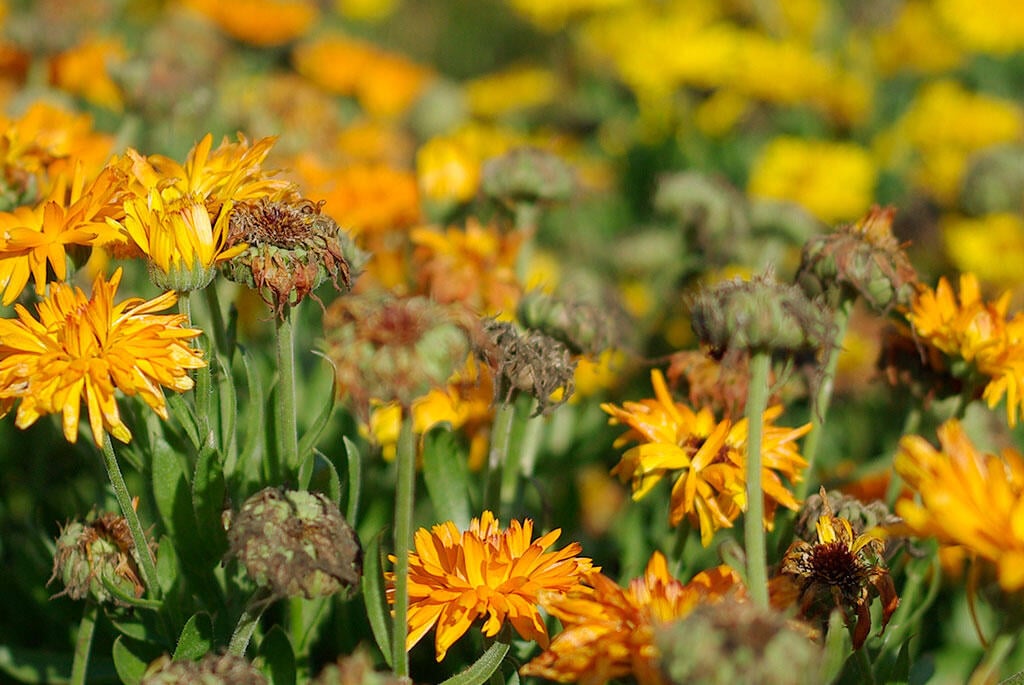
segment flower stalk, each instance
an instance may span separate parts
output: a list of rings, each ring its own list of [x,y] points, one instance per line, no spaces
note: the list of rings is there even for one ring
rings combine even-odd
[[[752,355],[750,362],[750,380],[746,413],[748,424],[747,459],[746,470],[747,508],[744,526],[744,535],[747,563],[747,584],[753,601],[763,607],[768,607],[767,564],[764,525],[764,495],[762,489],[762,462],[761,453],[764,418],[768,396],[768,378],[772,358],[769,352],[757,352]]]
[[[278,376],[278,385],[275,393],[277,408],[277,437],[279,458],[285,474],[294,474],[298,472],[299,463],[296,406],[293,314],[291,305],[283,304],[279,316],[275,318],[275,330]]]
[[[69,685],[85,685],[88,665],[98,612],[98,605],[90,598],[86,598],[84,604],[83,615],[79,625]]]
[[[412,534],[415,476],[415,443],[412,414],[408,407],[403,407],[401,426],[397,446],[396,462],[397,470],[396,500],[394,529],[395,567],[394,624],[392,646],[392,664],[398,677],[409,677],[409,662],[406,647],[406,640],[408,633],[409,585],[409,553],[412,547]]]

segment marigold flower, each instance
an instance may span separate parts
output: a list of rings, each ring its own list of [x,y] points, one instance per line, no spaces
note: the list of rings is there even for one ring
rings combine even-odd
[[[665,556],[656,551],[650,559],[643,575],[631,581],[627,588],[622,588],[601,573],[593,572],[585,578],[588,586],[561,595],[550,593],[543,596],[542,601],[546,609],[563,623],[565,629],[553,639],[547,650],[520,669],[520,674],[564,682],[577,682],[587,685],[598,685],[615,678],[631,675],[642,685],[659,685],[667,683],[658,665],[659,651],[655,643],[655,635],[659,628],[688,614],[701,603],[715,600],[738,588],[740,581],[735,572],[724,566],[702,572],[685,584],[669,575]]]
[[[186,4],[216,23],[220,29],[237,40],[261,47],[281,45],[302,36],[320,15],[315,1],[309,0],[186,0]]]
[[[631,480],[634,500],[643,498],[663,478],[678,473],[671,492],[670,523],[675,527],[686,515],[700,527],[702,544],[707,547],[717,529],[730,526],[746,506],[745,475],[747,421],[716,420],[708,407],[695,412],[687,406],[673,401],[661,373],[655,369],[651,374],[656,398],[621,405],[601,404],[602,409],[611,416],[609,424],[626,424],[630,429],[616,440],[615,447],[634,440],[640,444],[626,451],[612,471],[624,481]],[[779,476],[784,476],[792,482],[799,481],[806,462],[799,453],[794,442],[810,431],[810,423],[796,429],[771,425],[783,410],[780,404],[765,411],[762,445],[762,470],[763,490],[766,498],[765,525],[771,527],[776,504],[795,510],[798,504]]]
[[[487,617],[481,630],[485,636],[495,636],[507,620],[522,638],[536,641],[544,647],[548,646],[548,632],[538,606],[540,595],[546,591],[563,593],[577,587],[583,575],[592,570],[591,559],[577,556],[582,546],[574,542],[557,551],[545,552],[559,537],[562,530],[556,529],[534,540],[532,520],[514,521],[503,531],[491,511],[484,511],[480,518],[472,520],[468,531],[460,533],[452,521],[433,526],[430,531],[421,528],[414,534],[415,551],[410,551],[408,635],[406,645],[409,650],[436,624],[436,660],[443,660],[448,650],[469,628],[476,619]],[[388,600],[393,601],[393,585],[388,591]],[[395,574],[389,573],[387,579],[392,584]]]
[[[849,623],[855,623],[853,634],[853,648],[859,650],[867,637],[871,622],[869,607],[872,594],[878,595],[882,604],[882,629],[900,604],[892,580],[881,558],[884,546],[882,539],[868,532],[855,536],[850,521],[834,515],[822,488],[823,511],[816,525],[817,541],[812,543],[799,540],[792,544],[783,558],[781,571],[782,581],[773,585],[773,602],[786,603],[787,595],[797,601],[803,617],[827,621],[833,607],[842,609]],[[793,584],[792,588],[784,590],[786,581]]]
[[[935,291],[920,285],[907,317],[919,338],[948,356],[966,363],[952,364],[953,374],[968,381],[979,375],[984,386],[983,397],[991,409],[1006,396],[1007,419],[1011,426],[1016,424],[1024,397],[1024,314],[1019,313],[1007,319],[1007,311],[1011,294],[1007,291],[995,302],[983,302],[977,278],[972,274],[961,274],[959,296],[955,295],[948,281],[942,277]]]
[[[980,452],[971,442],[959,422],[951,419],[938,428],[939,450],[920,436],[906,436],[901,440],[895,461],[895,469],[919,496],[920,500],[902,499],[897,503],[896,511],[916,535],[937,537],[942,544],[962,546],[972,554],[994,565],[1002,588],[1011,593],[1024,587],[1024,533],[1020,525],[1024,511],[1024,455],[1013,449],[1006,449],[999,455]]]
[[[111,67],[123,63],[128,55],[122,40],[114,38],[93,38],[85,41],[79,45],[54,57],[50,66],[51,82],[59,88],[78,96],[95,105],[119,112],[123,109],[124,102],[121,90],[110,75]]]
[[[14,400],[20,400],[16,420],[18,428],[28,428],[43,414],[61,413],[64,436],[72,444],[77,440],[81,403],[85,402],[95,443],[102,446],[104,429],[123,443],[131,440],[131,433],[121,418],[114,391],[140,396],[163,420],[168,418],[163,386],[181,393],[194,387],[188,371],[205,365],[198,352],[190,348],[187,341],[202,334],[198,329],[182,328],[185,316],[154,314],[173,306],[177,295],[171,291],[149,301],[131,297],[115,305],[114,298],[123,273],[119,268],[108,281],[98,276],[89,299],[81,290],[65,283],[52,283],[49,295],[38,305],[38,318],[33,317],[24,307],[15,304],[18,320],[0,318],[0,401],[7,400],[7,410]]]

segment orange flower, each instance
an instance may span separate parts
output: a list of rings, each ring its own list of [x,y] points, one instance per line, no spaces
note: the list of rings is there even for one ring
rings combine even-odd
[[[225,33],[240,41],[261,47],[281,45],[304,35],[319,15],[316,3],[311,0],[186,0],[186,4],[215,22]]]
[[[548,646],[548,633],[538,606],[539,596],[543,591],[566,592],[576,587],[583,575],[592,570],[591,559],[576,556],[581,550],[579,543],[573,543],[556,552],[545,552],[561,534],[559,528],[533,541],[533,522],[527,519],[522,522],[514,521],[503,532],[491,511],[485,511],[479,519],[473,519],[469,530],[460,534],[453,521],[437,525],[430,531],[419,529],[415,535],[415,551],[410,551],[409,607],[407,649],[411,648],[436,624],[436,659],[442,661],[448,650],[469,628],[476,619],[486,617],[482,630],[485,636],[495,636],[507,620],[522,638]],[[393,601],[392,586],[387,596]],[[394,574],[388,574],[390,584],[394,579]]]
[[[644,575],[631,581],[627,588],[622,588],[601,573],[590,573],[586,580],[589,585],[563,595],[545,594],[542,601],[546,609],[561,620],[566,629],[554,638],[547,650],[520,669],[522,675],[539,677],[561,682],[578,682],[584,685],[600,685],[612,679],[632,675],[640,685],[660,685],[666,682],[657,663],[659,652],[653,641],[658,627],[688,615],[699,603],[716,600],[739,587],[739,577],[725,565],[701,573],[685,584],[669,575],[665,557],[656,551],[649,560]]]
[[[123,99],[121,91],[110,75],[109,70],[112,65],[117,65],[125,61],[127,52],[121,40],[114,38],[99,38],[88,40],[69,50],[54,57],[50,67],[52,81],[55,86],[80,97],[91,103],[118,112],[123,109]]]
[[[661,373],[655,369],[651,374],[656,398],[626,403],[621,407],[610,404],[600,405],[611,417],[609,423],[628,425],[631,429],[615,441],[617,447],[634,440],[640,444],[626,451],[611,473],[632,482],[634,499],[641,499],[665,476],[676,475],[671,495],[670,522],[675,527],[686,515],[700,526],[702,544],[708,546],[718,528],[732,527],[732,522],[746,506],[745,477],[747,419],[733,423],[729,418],[718,422],[708,407],[696,412],[685,405],[673,401]],[[780,475],[795,483],[806,463],[796,450],[795,441],[810,431],[810,423],[798,428],[777,427],[771,424],[782,413],[782,407],[777,405],[765,411],[762,444],[762,470],[763,490],[766,498],[765,525],[770,528],[777,503],[795,510],[799,505],[781,480]]]
[[[154,314],[173,306],[177,297],[172,291],[148,301],[133,297],[114,305],[114,297],[123,273],[118,269],[109,281],[97,277],[91,298],[67,283],[52,283],[50,293],[38,306],[38,320],[23,307],[15,304],[18,320],[0,319],[0,402],[5,413],[16,400],[20,400],[15,425],[25,429],[46,413],[61,413],[64,436],[72,444],[77,438],[81,405],[85,401],[95,443],[102,446],[104,430],[123,442],[131,440],[131,433],[122,421],[114,392],[140,396],[163,420],[168,418],[162,386],[182,393],[194,385],[187,371],[206,364],[187,341],[200,335],[201,330],[182,328],[185,316]]]

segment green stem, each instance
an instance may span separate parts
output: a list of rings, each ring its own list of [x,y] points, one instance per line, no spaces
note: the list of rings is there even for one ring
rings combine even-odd
[[[527,448],[527,442],[530,437],[530,429],[540,417],[532,417],[536,401],[530,395],[521,394],[514,403],[514,415],[510,429],[508,450],[501,464],[500,507],[499,517],[510,515],[515,501],[521,476],[525,465],[523,459],[524,452]]]
[[[227,653],[236,656],[243,657],[253,634],[265,609],[269,606],[270,591],[261,588],[250,598],[237,623],[229,642]]]
[[[752,601],[764,607],[768,607],[767,561],[764,524],[764,497],[762,489],[762,464],[761,453],[764,415],[768,398],[768,382],[771,360],[770,353],[758,352],[753,354],[750,363],[750,380],[746,410],[748,425],[746,476],[747,484],[747,508],[744,527],[745,549],[747,557],[747,581]]]
[[[894,509],[895,505],[904,484],[903,480],[897,471],[894,468],[890,473],[890,479],[886,490],[885,501],[890,509]],[[915,434],[919,429],[923,413],[920,407],[914,406],[910,410],[905,418],[903,427],[901,432],[901,436]]]
[[[993,642],[980,663],[973,673],[969,681],[969,685],[984,685],[997,682],[1002,664],[1013,650],[1019,639],[1019,633],[1000,633]]]
[[[835,312],[834,324],[835,336],[830,344],[824,351],[823,365],[824,369],[818,385],[813,404],[811,420],[812,427],[804,442],[803,455],[808,464],[804,479],[794,487],[796,500],[803,500],[807,495],[814,473],[816,458],[823,432],[823,428],[831,400],[836,369],[847,327],[852,306],[852,301],[844,301]]]
[[[104,431],[103,442],[103,455],[107,473],[123,516],[127,520],[138,560],[141,579],[151,597],[158,600],[161,594],[157,579],[155,560],[146,538],[144,530],[133,506],[131,498],[117,460],[109,434]]]
[[[82,618],[78,630],[70,680],[70,685],[84,685],[86,681],[87,671],[95,629],[98,610],[97,603],[86,597]]]
[[[395,567],[394,623],[392,649],[392,663],[398,678],[407,678],[409,674],[409,665],[406,643],[408,632],[409,587],[409,554],[412,544],[412,536],[415,478],[415,443],[412,414],[408,407],[403,407],[401,427],[397,447],[397,477],[394,540],[396,561]]]
[[[483,509],[495,512],[499,511],[500,504],[503,466],[508,459],[509,450],[516,411],[514,402],[504,402],[498,404],[495,414],[488,457],[487,477],[485,481],[483,501]]]
[[[200,437],[202,444],[208,447],[216,448],[217,440],[212,423],[212,411],[213,389],[211,373],[211,367],[214,362],[211,358],[211,350],[206,331],[197,340],[206,363],[196,371],[195,399],[196,413],[199,425]],[[194,327],[193,310],[193,298],[198,298],[198,291],[191,291],[187,293],[180,293],[179,302],[186,317],[188,327]]]
[[[854,651],[854,657],[856,662],[863,674],[863,678],[860,682],[866,685],[875,685],[876,683],[871,662],[867,653],[867,649],[863,647]]]
[[[278,368],[278,384],[275,395],[277,402],[277,436],[280,460],[289,478],[298,473],[299,463],[296,406],[294,348],[294,332],[291,306],[285,305],[280,315],[275,321],[276,344]]]
[[[230,360],[232,351],[229,348],[227,333],[221,308],[220,300],[218,291],[215,282],[207,286],[203,291],[208,309],[211,317],[211,325],[215,347],[218,352],[223,355],[226,359]]]

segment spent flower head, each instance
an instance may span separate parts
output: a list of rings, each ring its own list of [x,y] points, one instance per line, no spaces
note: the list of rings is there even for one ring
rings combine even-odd
[[[139,685],[266,685],[267,679],[260,671],[242,657],[230,654],[221,654],[207,653],[199,661],[173,660],[165,656],[150,664]]]
[[[326,597],[341,591],[348,593],[358,586],[362,573],[362,550],[355,532],[338,510],[337,506],[321,493],[265,488],[248,499],[233,519],[228,533],[229,555],[239,559],[250,577],[261,587],[268,589],[273,597]]]
[[[574,390],[576,362],[571,356],[567,347],[560,342],[537,331],[520,332],[513,323],[490,320],[483,324],[490,343],[477,353],[494,371],[496,399],[500,402],[508,402],[517,392],[531,395],[538,403],[536,413],[546,415],[569,400]]]
[[[124,517],[107,512],[86,522],[72,521],[62,528],[56,543],[53,571],[50,581],[58,580],[65,588],[54,596],[66,596],[76,600],[88,597],[101,604],[112,603],[129,606],[122,598],[139,598],[146,590],[140,579],[139,563],[127,521]]]

